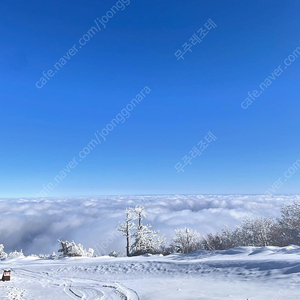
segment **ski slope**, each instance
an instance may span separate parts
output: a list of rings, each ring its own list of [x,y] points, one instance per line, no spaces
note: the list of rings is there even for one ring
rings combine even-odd
[[[55,260],[46,260],[29,257],[23,258],[2,260],[0,264],[2,269],[12,268],[12,281],[0,283],[0,299],[20,300],[25,299],[77,299],[126,299],[130,300],[147,299],[196,299],[203,300],[222,299],[279,300],[300,299],[300,246],[290,246],[285,248],[269,247],[259,248],[249,247],[235,248],[230,250],[213,252],[199,251],[187,255],[173,254],[165,257],[154,255],[126,258],[112,258],[107,256],[95,258],[67,258]]]

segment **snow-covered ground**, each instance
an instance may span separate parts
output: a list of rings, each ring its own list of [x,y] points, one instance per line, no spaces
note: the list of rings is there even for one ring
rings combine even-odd
[[[257,300],[300,299],[300,246],[291,246],[283,248],[272,247],[258,248],[247,247],[213,252],[198,251],[187,255],[175,254],[163,257],[158,255],[123,258],[100,257],[96,258],[68,258],[56,260],[45,260],[30,257],[26,258],[8,259],[0,261],[0,269],[12,268],[12,281],[0,283],[0,299],[56,299],[146,299],[162,300],[173,299],[187,299],[209,300],[216,299]]]

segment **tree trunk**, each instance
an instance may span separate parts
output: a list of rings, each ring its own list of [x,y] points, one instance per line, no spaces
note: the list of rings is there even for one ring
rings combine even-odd
[[[129,234],[127,234],[127,244],[126,248],[127,256],[128,258],[130,256],[129,249]]]
[[[139,227],[141,230],[141,220],[142,216],[141,218],[141,212],[139,215]]]
[[[130,254],[129,250],[130,246],[130,239],[129,224],[130,220],[129,222],[129,214],[127,211],[126,226],[126,238],[127,242],[126,249],[127,258]]]

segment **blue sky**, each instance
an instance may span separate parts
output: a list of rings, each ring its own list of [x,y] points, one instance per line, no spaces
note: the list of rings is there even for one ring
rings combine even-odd
[[[1,8],[2,45],[0,58],[1,66],[1,96],[0,162],[1,170],[0,197],[35,197],[76,156],[78,163],[46,196],[81,196],[111,194],[190,194],[197,193],[232,194],[263,194],[280,177],[283,183],[274,193],[300,193],[299,174],[295,164],[293,175],[287,178],[283,175],[300,157],[299,124],[299,87],[300,56],[295,51],[300,45],[299,1],[134,1],[122,0],[119,11],[109,12],[117,1],[4,1]],[[94,133],[106,127],[146,85],[152,90],[131,112],[125,122],[117,125],[101,143],[79,162],[78,153],[95,137]],[[217,138],[179,174],[174,167],[199,141],[204,140],[210,130]],[[217,25],[179,61],[174,54],[210,19]],[[72,52],[66,64],[40,89],[37,84],[48,70],[54,70],[54,66],[76,44],[77,52]],[[255,90],[261,91],[259,85],[272,75],[272,83],[245,110],[240,104]],[[79,41],[95,23],[97,18],[108,22],[95,34],[80,48]],[[283,72],[273,72],[280,64]],[[107,14],[112,17],[102,19]]]

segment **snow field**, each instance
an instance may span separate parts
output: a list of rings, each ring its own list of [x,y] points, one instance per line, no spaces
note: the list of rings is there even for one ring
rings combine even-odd
[[[290,246],[285,248],[269,247],[258,248],[248,247],[235,248],[225,251],[210,252],[206,251],[197,251],[188,255],[176,254],[163,257],[158,255],[126,258],[112,258],[107,256],[95,258],[70,258],[55,260],[48,260],[28,258],[5,259],[0,262],[1,268],[12,267],[12,282],[0,282],[0,299],[20,300],[25,299],[94,299],[115,299],[142,300],[195,299],[216,300],[220,299],[259,300],[300,299],[300,246]]]

